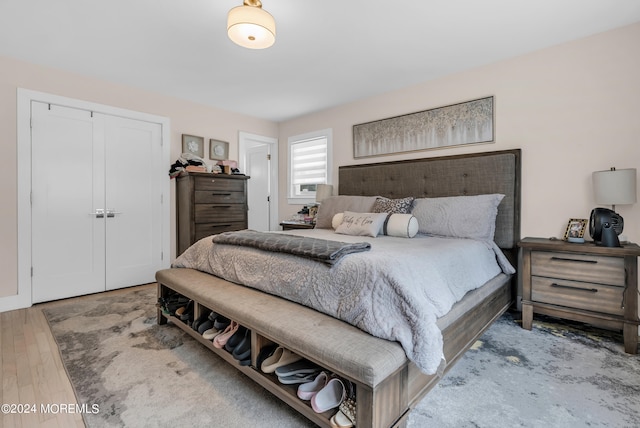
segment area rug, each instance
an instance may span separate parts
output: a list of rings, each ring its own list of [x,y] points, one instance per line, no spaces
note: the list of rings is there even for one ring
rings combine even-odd
[[[147,285],[122,291],[99,294],[44,307],[43,311],[59,346],[63,362],[73,385],[87,427],[175,427],[179,426],[242,427],[310,427],[314,425],[172,324],[156,325],[156,287]],[[506,314],[496,322],[410,414],[408,424],[411,428],[434,427],[640,427],[640,361],[639,356],[624,354],[620,336],[597,330],[589,330],[577,325],[535,321],[533,331],[523,330],[511,314]]]

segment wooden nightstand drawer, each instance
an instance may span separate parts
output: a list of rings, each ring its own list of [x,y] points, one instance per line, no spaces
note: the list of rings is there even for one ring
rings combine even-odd
[[[620,316],[624,315],[624,308],[622,308],[624,287],[622,287],[567,280],[539,277],[531,277],[532,285],[532,293],[531,297],[534,302],[538,302],[603,313]]]
[[[625,283],[625,278],[624,259],[620,257],[611,257],[587,254],[557,252],[545,251],[531,251],[531,274],[535,276],[554,278],[562,278],[571,280],[613,285],[624,287]]]

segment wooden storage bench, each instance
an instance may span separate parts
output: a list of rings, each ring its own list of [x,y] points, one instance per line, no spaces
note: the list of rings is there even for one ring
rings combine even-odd
[[[357,427],[379,427],[404,426],[410,405],[408,392],[409,362],[402,348],[398,343],[376,338],[344,322],[306,307],[260,291],[230,283],[214,276],[194,270],[181,268],[157,271],[158,297],[166,297],[172,290],[194,301],[194,318],[199,317],[202,311],[211,310],[237,322],[251,331],[252,347],[251,366],[243,366],[223,349],[219,349],[178,318],[164,314],[158,308],[158,324],[164,324],[170,320],[205,346],[319,426],[330,427],[329,419],[338,409],[319,414],[315,413],[308,402],[300,400],[296,395],[297,385],[281,385],[274,374],[265,374],[256,368],[256,360],[261,348],[269,343],[276,343],[338,375],[353,382],[356,388],[357,404]]]

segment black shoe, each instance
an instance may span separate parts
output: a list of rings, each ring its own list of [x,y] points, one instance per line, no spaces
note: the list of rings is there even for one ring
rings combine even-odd
[[[229,352],[233,352],[236,346],[242,341],[249,330],[244,327],[240,326],[236,332],[228,339],[225,345],[225,349]]]

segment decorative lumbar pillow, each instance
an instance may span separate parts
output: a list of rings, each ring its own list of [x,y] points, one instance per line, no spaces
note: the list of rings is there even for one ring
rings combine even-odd
[[[316,228],[323,228],[327,229],[332,227],[332,221],[335,214],[347,211],[365,213],[371,212],[377,196],[358,196],[340,195],[338,196],[333,196],[323,200],[318,209],[316,217]]]
[[[340,234],[362,236],[367,236],[376,237],[379,233],[387,217],[387,213],[359,213],[346,211],[344,213],[342,223],[336,228],[335,232]]]
[[[383,234],[385,235],[398,237],[413,238],[418,233],[419,227],[418,220],[411,214],[390,214],[383,225]]]
[[[334,230],[338,228],[338,226],[342,223],[344,215],[344,213],[339,213],[335,214],[332,220],[332,227]]]
[[[391,199],[382,197],[378,197],[375,202],[373,207],[372,212],[380,212],[404,214],[410,213],[413,203],[414,199],[413,197],[409,197],[398,199]]]
[[[417,218],[419,226],[419,232],[422,233],[443,236],[478,239],[483,240],[494,240],[495,224],[499,204],[505,195],[499,194],[486,194],[484,195],[451,197],[433,198],[420,198],[415,200],[412,214]]]

